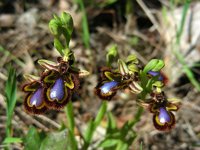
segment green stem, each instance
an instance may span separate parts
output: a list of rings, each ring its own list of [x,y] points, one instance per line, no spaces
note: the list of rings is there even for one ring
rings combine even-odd
[[[73,107],[71,99],[65,108],[66,116],[67,116],[68,126],[71,131],[74,131],[74,126],[75,125],[74,121],[75,123],[74,118]]]
[[[73,107],[73,106],[71,99],[65,108],[65,112],[67,117],[67,122],[69,130],[69,134],[70,144],[71,144],[70,146],[70,150],[76,150],[78,149],[77,142],[75,138],[74,132],[75,124],[74,118]]]

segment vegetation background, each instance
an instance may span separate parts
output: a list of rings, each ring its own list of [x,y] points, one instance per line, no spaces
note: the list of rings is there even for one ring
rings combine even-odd
[[[42,134],[51,133],[46,141],[54,144],[56,138],[62,137],[63,135],[56,132],[65,127],[66,121],[65,111],[49,111],[45,114],[38,116],[32,116],[24,112],[23,105],[24,94],[20,90],[24,81],[23,76],[25,73],[38,75],[42,68],[38,65],[37,60],[42,58],[55,61],[59,55],[53,46],[53,38],[48,28],[48,23],[54,14],[59,14],[64,11],[68,12],[72,15],[74,22],[74,30],[70,46],[73,51],[74,51],[78,67],[92,72],[88,77],[82,80],[81,87],[78,94],[73,95],[73,104],[77,131],[76,136],[80,136],[78,130],[84,131],[89,120],[94,117],[102,101],[94,95],[93,89],[97,83],[98,68],[106,65],[106,54],[109,48],[116,44],[120,58],[125,58],[130,54],[136,54],[141,62],[145,65],[151,58],[159,58],[165,61],[166,66],[163,72],[168,78],[168,83],[165,90],[168,96],[177,98],[181,100],[182,105],[180,109],[176,114],[177,125],[171,132],[160,132],[155,129],[152,123],[152,115],[148,111],[144,111],[140,121],[134,126],[137,136],[132,146],[130,144],[130,149],[159,150],[187,150],[200,149],[200,126],[199,122],[200,118],[200,51],[200,0],[168,0],[68,0],[1,0],[0,5],[0,115],[0,149],[4,149],[8,143],[12,143],[11,147],[14,149],[23,149],[32,142],[36,149],[43,138]],[[117,122],[117,127],[121,127],[128,120],[135,116],[137,105],[135,101],[136,97],[127,90],[125,94],[120,92],[115,96],[113,101],[109,102],[108,110],[113,113]],[[94,150],[98,142],[104,137],[105,133],[106,119],[103,119],[94,136],[93,143],[90,148]],[[8,134],[12,134],[16,138],[6,142],[4,140]],[[9,121],[12,125],[12,130],[9,126]]]

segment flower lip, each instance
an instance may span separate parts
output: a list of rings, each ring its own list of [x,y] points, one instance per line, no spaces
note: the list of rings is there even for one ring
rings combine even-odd
[[[159,117],[158,115],[160,123],[164,123],[163,124],[171,121],[171,118],[169,114],[165,108],[163,107],[162,106],[159,110]]]
[[[42,97],[43,99],[42,94],[42,88],[38,88],[34,93],[30,99],[30,105],[32,106],[39,107],[43,102],[43,101]]]
[[[64,95],[64,82],[62,78],[58,78],[55,82],[53,86],[50,91],[50,98],[53,99],[57,99],[58,101],[63,99]]]
[[[111,89],[117,86],[118,84],[118,82],[116,81],[110,81],[112,82],[107,82],[100,87],[102,93],[105,94],[109,93]]]
[[[114,81],[103,81],[99,83],[95,89],[95,92],[99,97],[100,98],[104,100],[111,100],[113,96],[117,93],[117,91],[119,88],[119,82],[112,80]]]

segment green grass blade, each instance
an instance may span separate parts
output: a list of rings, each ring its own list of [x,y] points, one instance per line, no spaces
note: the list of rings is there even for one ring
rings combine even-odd
[[[8,78],[6,84],[5,92],[6,96],[7,109],[6,110],[7,119],[6,124],[6,136],[8,137],[12,136],[11,133],[11,125],[12,117],[14,110],[14,108],[16,104],[16,92],[17,88],[16,81],[16,74],[15,70],[11,67],[10,66]]]
[[[80,7],[80,9],[82,13],[82,24],[83,34],[82,38],[84,43],[86,47],[86,48],[90,48],[90,41],[89,43],[90,39],[90,36],[88,24],[87,17],[84,5],[83,0],[74,0],[74,2],[78,4]]]
[[[199,83],[195,78],[193,73],[185,61],[184,56],[180,53],[178,49],[180,48],[180,42],[184,26],[186,18],[187,13],[190,6],[190,1],[186,1],[183,9],[181,23],[176,35],[176,39],[175,48],[174,46],[173,51],[175,55],[178,60],[182,65],[183,66],[183,70],[187,76],[190,81],[197,90],[200,91],[200,85]]]

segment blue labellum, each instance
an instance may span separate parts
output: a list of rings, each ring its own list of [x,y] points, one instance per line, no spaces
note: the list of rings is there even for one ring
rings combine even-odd
[[[30,99],[30,105],[35,106],[37,107],[41,105],[43,100],[42,97],[42,88],[38,88],[34,93]]]
[[[160,112],[159,113],[159,117],[158,115],[160,123],[164,123],[172,121],[171,120],[171,118],[169,114],[165,108],[163,107],[162,106],[159,110]]]
[[[50,91],[50,98],[53,99],[62,100],[64,96],[65,92],[64,94],[64,82],[62,78],[60,78],[56,80],[53,86]]]
[[[148,75],[149,74],[153,76],[159,76],[158,79],[160,81],[164,80],[163,79],[163,77],[160,72],[154,71],[148,71]]]
[[[112,88],[118,85],[118,82],[114,81],[110,81],[112,82],[108,82],[104,84],[100,87],[102,93],[106,94],[109,93]]]

